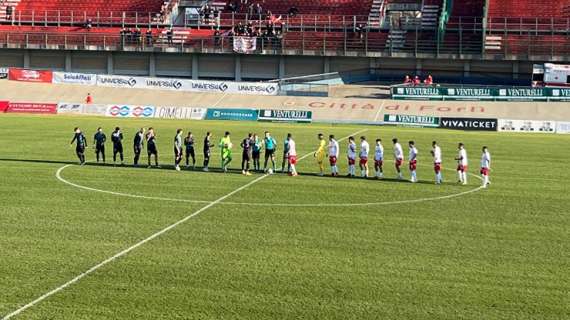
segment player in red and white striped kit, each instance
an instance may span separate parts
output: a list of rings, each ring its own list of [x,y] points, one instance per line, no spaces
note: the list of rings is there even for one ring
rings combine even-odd
[[[289,175],[293,176],[297,176],[298,174],[296,169],[297,159],[296,144],[294,140],[293,139],[292,134],[289,133],[287,136],[289,149],[288,152],[288,160],[291,170],[289,174]]]
[[[417,159],[418,151],[416,147],[415,146],[415,142],[413,141],[409,141],[409,166],[411,177],[410,181],[415,184],[418,180],[417,179],[417,171],[416,173],[417,167]]]
[[[384,152],[384,148],[382,144],[381,139],[376,139],[375,153],[374,158],[375,178],[378,179],[383,178],[383,168]]]
[[[329,138],[328,153],[332,176],[338,176],[339,172],[338,169],[337,162],[339,155],[340,148],[338,143],[335,139],[334,135],[330,135]]]
[[[355,167],[357,151],[357,146],[355,142],[354,137],[350,136],[348,140],[347,154],[349,170],[348,168],[348,176],[351,177],[355,177]]]
[[[404,179],[401,170],[401,166],[403,165],[404,159],[403,149],[397,138],[394,138],[392,141],[394,145],[394,150],[395,166],[398,176],[396,177],[400,180]]]
[[[432,143],[432,149],[431,153],[433,157],[434,163],[434,167],[436,184],[440,184],[444,181],[443,180],[441,172],[442,168],[442,153],[441,149],[435,140]]]
[[[459,143],[458,146],[458,156],[454,159],[458,161],[458,164],[457,170],[459,182],[458,180],[458,182],[464,185],[468,184],[467,183],[467,176],[468,164],[467,151],[466,151],[463,143]]]
[[[481,165],[481,169],[480,173],[481,173],[483,180],[482,188],[487,188],[490,183],[489,177],[491,166],[491,155],[486,146],[485,145],[482,149]]]

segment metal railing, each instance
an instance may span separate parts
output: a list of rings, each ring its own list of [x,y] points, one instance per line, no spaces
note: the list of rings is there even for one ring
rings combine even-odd
[[[562,37],[550,37],[530,36],[520,39],[504,38],[499,49],[482,51],[483,44],[478,35],[474,38],[466,34],[448,32],[443,42],[439,43],[432,37],[425,38],[419,33],[408,33],[404,44],[387,43],[387,33],[375,32],[367,32],[360,37],[354,33],[323,33],[289,32],[280,37],[257,37],[256,50],[252,53],[263,54],[335,55],[357,56],[408,56],[477,55],[484,53],[497,57],[514,55],[549,57],[570,57],[570,36]],[[233,38],[226,36],[191,37],[187,39],[169,39],[163,35],[155,35],[148,37],[144,34],[136,39],[109,33],[80,33],[18,32],[0,31],[0,47],[11,48],[29,48],[109,50],[119,50],[138,51],[163,49],[170,51],[214,53],[233,53]]]
[[[90,20],[93,27],[106,27],[145,26],[156,25],[160,24],[161,13],[152,13],[132,12],[126,11],[122,12],[104,11],[68,10],[16,10],[9,16],[5,16],[3,12],[0,13],[0,22],[8,23],[12,25],[51,26],[83,26]]]

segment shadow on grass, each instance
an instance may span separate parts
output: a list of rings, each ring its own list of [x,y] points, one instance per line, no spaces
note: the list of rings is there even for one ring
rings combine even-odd
[[[330,175],[321,176],[316,173],[306,173],[300,172],[299,176],[308,176],[323,179],[336,179],[376,181],[381,181],[395,183],[412,183],[408,180],[402,180],[394,178],[386,178],[376,179],[372,177],[366,178],[358,177],[351,177],[342,175],[334,177]],[[174,165],[162,165],[159,167],[152,166],[150,169],[146,164],[137,166],[133,165],[115,165],[111,163],[86,162],[85,166],[94,167],[111,167],[135,169],[158,170],[163,170],[174,171]],[[80,164],[76,161],[51,160],[35,159],[24,159],[4,158],[0,158],[0,162],[11,162],[34,163],[45,164],[78,165]],[[182,171],[211,173],[216,174],[242,174],[241,169],[229,169],[228,172],[223,172],[222,168],[210,168],[208,172],[203,172],[203,167],[199,166],[187,168],[185,166],[181,166]],[[429,181],[421,180],[415,183],[418,184],[427,184],[431,185],[435,182]],[[279,171],[273,174],[276,176],[286,176],[286,174]],[[264,174],[264,172],[251,170],[251,174]]]

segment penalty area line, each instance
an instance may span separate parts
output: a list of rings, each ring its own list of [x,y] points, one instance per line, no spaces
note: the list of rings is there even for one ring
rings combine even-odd
[[[72,285],[78,282],[83,278],[93,273],[108,264],[111,263],[150,241],[166,233],[207,210],[217,204],[221,203],[226,199],[270,176],[265,174],[225,195],[211,202],[189,215],[159,231],[110,257],[99,263],[63,284],[42,295],[30,302],[24,305],[4,316],[1,320],[7,320],[19,315],[23,312],[32,307]],[[100,190],[79,185],[69,182],[61,177],[61,172],[70,164],[62,167],[56,172],[56,176],[60,181],[70,185],[84,190],[101,192],[123,196],[133,196],[116,192]],[[304,154],[299,160],[305,159],[315,152]],[[141,196],[136,196],[140,198],[162,200],[159,198]],[[351,134],[354,135],[367,131],[367,128]],[[341,141],[350,137],[348,136],[338,140]]]

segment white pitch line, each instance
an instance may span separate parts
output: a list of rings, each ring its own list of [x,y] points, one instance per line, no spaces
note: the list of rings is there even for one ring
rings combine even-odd
[[[270,175],[263,175],[208,204],[200,209],[180,220],[159,231],[135,244],[110,257],[96,265],[60,286],[46,293],[25,305],[10,313],[3,317],[2,320],[8,320],[18,315],[55,294],[78,282],[83,278],[96,271],[102,267],[125,255],[148,242],[175,228],[217,204],[237,193],[262,180],[268,177]],[[93,191],[102,191],[97,189],[71,184],[80,188]],[[56,175],[62,181],[69,184],[70,183],[61,179],[60,172],[68,165],[59,169]],[[301,160],[313,154],[311,151],[299,159]],[[365,129],[352,134],[356,135],[367,130]],[[115,193],[111,194],[124,195],[126,194]],[[348,138],[348,136],[339,140],[340,141]],[[143,196],[138,196],[139,198]]]
[[[374,121],[375,122],[377,121],[380,114],[383,110],[386,100],[383,100],[380,107],[375,116]]]

